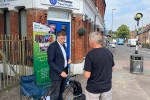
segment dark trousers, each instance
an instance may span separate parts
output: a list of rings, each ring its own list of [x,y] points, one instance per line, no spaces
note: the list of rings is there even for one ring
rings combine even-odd
[[[51,92],[50,96],[50,100],[63,100],[63,99],[62,95],[65,89],[66,83],[66,78],[64,78],[60,81],[58,81],[52,80]],[[65,69],[64,71],[66,72]]]

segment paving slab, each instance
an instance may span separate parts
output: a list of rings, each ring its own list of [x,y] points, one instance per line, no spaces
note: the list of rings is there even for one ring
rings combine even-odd
[[[130,62],[127,60],[115,60],[116,66],[115,64],[115,69],[113,73],[112,83],[113,99],[114,100],[150,100],[150,74],[149,61],[145,61],[145,65],[144,72],[143,74],[134,74],[130,73]],[[19,86],[14,88],[9,91],[6,91],[0,94],[0,100],[18,100],[20,99],[20,95]],[[82,86],[83,92],[83,94],[85,89],[86,83],[87,80],[86,80],[83,75],[78,75],[76,78],[76,80],[80,82]],[[66,97],[65,100],[73,100],[73,95],[70,91],[69,93]],[[66,88],[64,95],[65,96],[68,90]]]

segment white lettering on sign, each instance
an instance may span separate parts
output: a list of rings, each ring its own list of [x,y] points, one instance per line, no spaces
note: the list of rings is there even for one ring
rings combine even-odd
[[[0,6],[9,6],[11,4],[9,3],[4,3],[0,4]]]
[[[0,3],[11,2],[16,1],[18,0],[0,0]]]
[[[72,8],[79,9],[80,8],[80,4],[79,1],[73,0],[41,0],[41,4],[51,5],[55,6],[59,6],[63,7]]]
[[[33,23],[33,31],[38,32],[49,32],[50,30],[50,28],[48,26],[34,22]]]
[[[12,2],[17,1],[18,0],[0,0],[0,6],[9,6],[11,1]]]
[[[16,1],[18,0],[4,0],[4,2],[9,2]]]
[[[72,3],[61,2],[57,2],[57,3],[59,6],[63,6],[66,7],[64,6],[69,7],[73,7]]]
[[[0,2],[0,8],[10,7],[10,6],[14,7],[17,6],[21,6],[31,5],[32,4],[32,0],[3,0],[3,2]],[[29,7],[30,7],[31,6],[29,6]]]

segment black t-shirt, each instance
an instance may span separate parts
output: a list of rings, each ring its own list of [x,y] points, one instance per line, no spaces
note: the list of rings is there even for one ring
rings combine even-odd
[[[87,82],[86,90],[92,93],[99,93],[106,92],[110,90],[112,86],[111,83],[112,85],[111,81],[112,77],[112,67],[115,65],[114,62],[112,53],[107,49],[105,48],[96,48],[92,50],[91,50],[86,56],[84,68],[85,71],[91,72],[91,75]]]

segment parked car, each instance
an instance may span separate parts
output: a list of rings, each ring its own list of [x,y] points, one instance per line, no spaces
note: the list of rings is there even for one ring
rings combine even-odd
[[[137,39],[129,39],[127,43],[127,46],[131,47],[132,46],[136,46],[136,43]]]
[[[124,45],[124,39],[122,38],[118,38],[117,40],[117,44],[120,45]]]
[[[113,48],[115,48],[116,47],[115,43],[112,42],[111,44],[111,41],[109,45]]]

